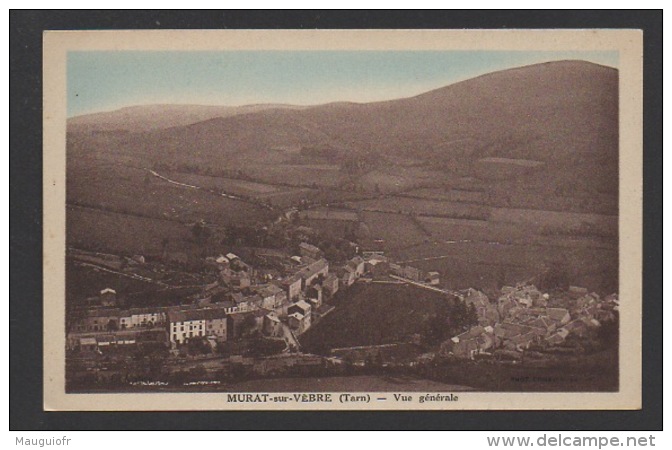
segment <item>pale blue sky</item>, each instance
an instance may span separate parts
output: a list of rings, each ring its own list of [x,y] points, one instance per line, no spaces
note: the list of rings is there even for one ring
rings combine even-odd
[[[106,52],[69,52],[68,57],[68,117],[141,104],[175,104],[236,105],[266,103],[284,103],[302,105],[312,105],[338,101],[368,102],[412,96],[459,81],[498,70],[554,60],[579,59],[613,67],[618,67],[618,52],[521,52],[499,51],[359,51],[355,52],[323,51],[156,52],[110,51]]]

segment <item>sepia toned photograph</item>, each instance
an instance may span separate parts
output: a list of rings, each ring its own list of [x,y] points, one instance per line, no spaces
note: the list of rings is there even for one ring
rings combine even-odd
[[[641,400],[641,93],[641,35],[635,31],[312,31],[45,32],[45,407],[56,410],[213,409],[593,409],[638,408]]]

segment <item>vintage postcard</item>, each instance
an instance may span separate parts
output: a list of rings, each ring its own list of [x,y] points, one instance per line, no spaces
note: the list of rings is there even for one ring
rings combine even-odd
[[[633,409],[641,408],[642,33],[635,30],[390,30],[52,31],[44,33],[44,407],[48,410],[362,410]]]

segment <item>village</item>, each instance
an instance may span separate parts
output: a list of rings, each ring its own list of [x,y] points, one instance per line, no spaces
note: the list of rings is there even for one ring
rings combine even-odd
[[[412,368],[440,360],[495,360],[504,363],[552,359],[557,355],[584,351],[603,326],[617,321],[619,300],[616,294],[603,297],[582,287],[571,286],[566,292],[548,295],[529,283],[503,287],[495,299],[474,288],[456,291],[443,288],[439,272],[426,272],[413,266],[393,262],[380,251],[362,250],[352,243],[354,256],[339,264],[331,263],[320,248],[307,242],[300,242],[291,253],[267,250],[254,260],[266,262],[257,268],[234,253],[204,257],[205,276],[178,298],[177,304],[134,307],[111,286],[102,289],[98,295],[86,298],[69,310],[67,320],[67,376],[73,384],[91,386],[113,383],[148,387],[164,379],[183,384],[214,383],[248,377],[270,377],[280,375],[343,374],[354,369]],[[439,334],[442,340],[428,344],[414,334],[401,342],[330,349],[319,354],[303,351],[301,336],[341,306],[354,284],[413,287],[421,297],[423,291],[438,293],[449,303],[462,306],[465,313],[455,330],[456,319],[448,317],[442,321],[454,335]],[[101,270],[113,271],[131,278],[143,278],[143,266],[149,266],[140,255],[130,258],[124,269],[113,270],[114,257],[77,250],[69,254],[76,262]]]

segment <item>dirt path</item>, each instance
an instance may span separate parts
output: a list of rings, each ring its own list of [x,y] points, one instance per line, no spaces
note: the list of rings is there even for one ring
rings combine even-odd
[[[199,190],[230,199],[244,202],[252,204],[256,206],[265,208],[270,210],[274,210],[273,207],[260,202],[239,196],[211,189],[205,188],[201,186],[193,185],[176,181],[164,176],[153,170],[149,169],[144,169],[146,170],[155,177],[174,185],[190,189]]]
[[[443,289],[432,286],[422,283],[414,281],[394,275],[390,274],[389,276],[394,279],[425,289],[440,293],[447,294],[460,298],[464,297],[462,294],[456,291],[451,290],[447,289]]]

